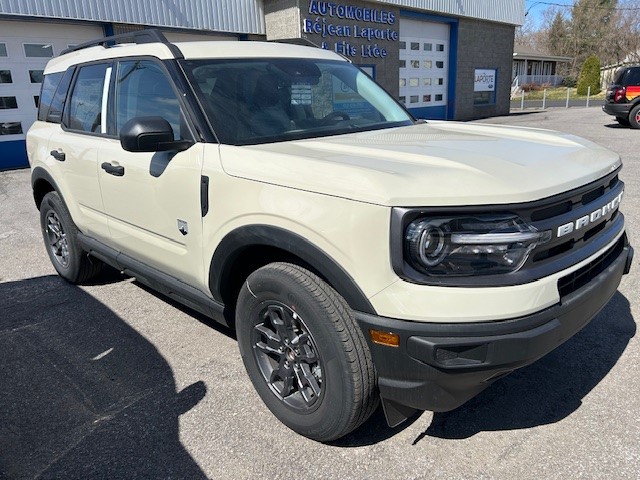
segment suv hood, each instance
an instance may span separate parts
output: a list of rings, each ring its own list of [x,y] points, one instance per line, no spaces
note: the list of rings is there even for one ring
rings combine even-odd
[[[311,139],[241,147],[220,145],[223,168],[229,175],[272,184],[386,206],[431,206],[517,203],[536,200],[564,192],[594,181],[615,170],[621,163],[618,155],[587,140],[571,135],[546,130],[518,127],[431,121],[426,124]]]

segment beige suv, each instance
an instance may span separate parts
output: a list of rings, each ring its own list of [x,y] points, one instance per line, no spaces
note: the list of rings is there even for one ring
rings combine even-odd
[[[300,46],[252,42],[201,42],[172,44],[154,30],[82,44],[51,60],[46,68],[38,116],[27,137],[34,195],[49,256],[60,276],[73,283],[85,282],[108,264],[180,302],[235,329],[246,369],[259,395],[275,416],[298,433],[324,442],[343,436],[364,422],[381,401],[389,425],[396,425],[418,410],[444,411],[456,408],[502,376],[543,356],[580,330],[611,298],[633,258],[619,208],[624,186],[618,177],[621,165],[618,155],[578,137],[543,130],[416,120],[363,72],[333,52]]]

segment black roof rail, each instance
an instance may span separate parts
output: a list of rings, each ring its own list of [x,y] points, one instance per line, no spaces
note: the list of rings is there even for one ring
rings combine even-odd
[[[172,52],[177,60],[185,58],[177,46],[170,42],[160,30],[156,29],[146,29],[97,39],[80,44],[62,51],[61,55],[91,47],[101,45],[106,48],[115,44],[130,43],[140,44],[157,43],[161,43],[167,46]]]

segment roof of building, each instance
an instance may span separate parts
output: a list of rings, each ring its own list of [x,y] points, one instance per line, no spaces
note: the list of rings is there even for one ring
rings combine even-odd
[[[573,60],[573,57],[568,57],[551,55],[538,51],[531,47],[524,45],[517,45],[517,43],[514,47],[513,59],[532,60],[543,60],[565,62],[569,62]]]

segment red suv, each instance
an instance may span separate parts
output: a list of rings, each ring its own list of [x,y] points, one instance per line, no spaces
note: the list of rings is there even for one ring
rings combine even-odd
[[[629,126],[636,129],[640,129],[640,66],[623,67],[617,72],[613,82],[607,90],[605,101],[602,109],[609,115],[615,116],[617,121],[622,125]]]

